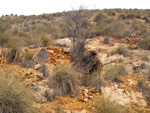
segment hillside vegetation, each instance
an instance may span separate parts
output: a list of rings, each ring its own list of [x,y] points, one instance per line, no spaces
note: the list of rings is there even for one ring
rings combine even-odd
[[[66,24],[65,17],[69,12],[60,12],[62,13],[46,14],[42,14],[37,16],[33,15],[29,16],[25,16],[21,15],[22,16],[13,15],[13,14],[9,16],[9,15],[2,16],[0,19],[0,45],[5,47],[10,46],[12,41],[17,44],[22,46],[26,46],[33,45],[37,47],[43,41],[42,45],[45,46],[51,44],[53,39],[56,39],[73,36],[69,33],[66,28]],[[102,35],[104,36],[108,36],[120,38],[130,37],[139,38],[145,38],[146,42],[142,41],[139,46],[145,49],[149,49],[149,41],[147,43],[147,38],[149,38],[150,22],[150,10],[127,9],[105,9],[103,10],[86,10],[84,11],[90,15],[89,21],[90,19],[89,23],[85,23],[85,26],[89,26],[89,25],[94,23],[93,29],[88,37],[94,37]],[[148,45],[148,47],[143,47],[142,44],[144,44]]]

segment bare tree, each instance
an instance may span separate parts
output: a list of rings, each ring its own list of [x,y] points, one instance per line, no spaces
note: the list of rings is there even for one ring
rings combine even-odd
[[[85,6],[81,5],[78,10],[71,9],[73,10],[71,11],[66,13],[65,18],[66,24],[67,22],[66,28],[69,33],[72,37],[72,42],[73,46],[72,53],[72,57],[77,57],[75,56],[79,57],[80,56],[78,55],[83,56],[83,51],[85,51],[80,49],[83,49],[85,46],[85,42],[86,40],[89,36],[90,31],[94,25],[94,23],[92,24],[89,23],[89,18],[90,20],[91,15],[90,11],[87,11]]]

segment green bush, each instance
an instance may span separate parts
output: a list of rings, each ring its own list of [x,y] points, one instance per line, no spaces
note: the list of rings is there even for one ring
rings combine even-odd
[[[20,79],[16,77],[15,73],[10,71],[11,72],[5,71],[5,72],[1,70],[0,71],[0,112],[3,113],[36,113],[38,112],[33,109],[33,100],[32,93],[27,86],[26,88],[24,84],[24,83],[19,80]]]
[[[111,80],[113,82],[122,82],[122,76],[125,75],[126,75],[126,73],[125,66],[122,64],[118,64],[120,65],[113,65],[111,66],[107,69],[106,70],[104,74],[104,79],[107,80]]]
[[[77,86],[80,85],[80,80],[81,74],[77,71],[76,71],[75,67],[74,67],[70,64],[63,64],[59,66],[55,69],[54,74],[52,79],[53,81],[53,86],[56,90],[56,95],[61,96],[62,96],[70,94],[78,95],[78,91]]]

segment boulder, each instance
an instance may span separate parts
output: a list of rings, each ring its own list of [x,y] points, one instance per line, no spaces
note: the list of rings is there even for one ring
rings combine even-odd
[[[34,59],[34,60],[40,62],[38,63],[46,62],[44,61],[48,60],[49,57],[48,52],[46,49],[42,48],[37,54]]]
[[[72,47],[72,43],[70,38],[65,38],[63,39],[58,39],[56,40],[56,44],[58,44],[63,47]]]
[[[34,67],[35,70],[37,70],[41,68],[41,64],[36,64]]]
[[[30,60],[25,58],[21,61],[21,66],[26,68],[30,68],[36,65],[36,62],[34,60]]]

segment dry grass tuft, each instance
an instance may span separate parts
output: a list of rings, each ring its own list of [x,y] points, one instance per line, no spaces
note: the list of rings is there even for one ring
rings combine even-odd
[[[121,82],[122,80],[121,76],[122,78],[123,75],[127,75],[126,74],[125,66],[122,64],[118,64],[120,65],[113,65],[105,71],[104,78],[106,80],[111,80],[113,82]]]
[[[53,81],[53,86],[56,90],[56,95],[61,96],[67,95],[70,94],[78,95],[78,91],[77,86],[80,85],[80,79],[81,75],[77,70],[76,72],[76,68],[70,64],[64,64],[59,66],[55,69],[54,74],[52,79]]]
[[[99,99],[97,103],[96,109],[96,113],[128,113],[129,111],[122,106],[116,103],[117,102],[112,102],[108,99],[103,97]]]
[[[15,73],[11,72],[5,72],[1,70],[0,71],[0,112],[3,113],[36,113],[38,112],[34,110],[32,106],[33,102],[33,97],[31,96],[32,94],[30,90],[28,89],[30,88],[25,87],[24,83],[21,82],[15,75]]]

